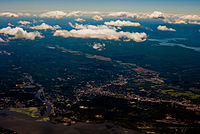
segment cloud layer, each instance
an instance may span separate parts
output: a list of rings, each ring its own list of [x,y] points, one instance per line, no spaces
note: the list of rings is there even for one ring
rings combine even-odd
[[[71,17],[86,16],[94,15],[93,18],[93,19],[97,21],[101,21],[104,19],[100,16],[118,17],[122,17],[138,19],[163,19],[168,20],[172,19],[171,22],[172,24],[192,24],[188,22],[191,21],[197,21],[198,24],[200,20],[200,15],[187,15],[163,13],[159,11],[155,11],[151,13],[147,13],[129,12],[107,12],[89,11],[73,11],[69,12],[61,11],[50,11],[46,12],[37,14],[31,13],[24,13],[18,12],[14,13],[10,12],[4,12],[0,13],[0,16],[12,17],[27,16],[38,16],[42,18],[44,17],[53,18]],[[169,22],[170,24],[170,21],[168,21]]]
[[[153,19],[163,18],[161,19],[165,18],[164,14],[162,12],[158,11],[154,11],[153,13],[149,15],[149,18],[155,18]]]
[[[20,16],[14,13],[8,12],[3,12],[5,13],[0,13],[0,16],[11,17],[18,17]]]
[[[0,16],[10,17],[14,17],[25,16],[31,16],[31,14],[29,13],[19,13],[21,12],[17,13],[5,12],[1,13],[0,12]]]
[[[134,27],[140,26],[140,23],[137,23],[129,21],[124,21],[118,20],[116,21],[104,22],[105,25],[109,25],[118,26],[136,26]]]
[[[89,25],[77,24],[76,22],[74,26],[73,24],[69,22],[69,25],[74,28],[77,29],[91,29],[95,30],[100,29],[112,29],[116,30],[116,28],[110,26],[104,25]]]
[[[48,11],[50,12],[46,12],[39,15],[39,17],[44,18],[44,17],[53,18],[61,18],[67,15],[65,12],[61,11]]]

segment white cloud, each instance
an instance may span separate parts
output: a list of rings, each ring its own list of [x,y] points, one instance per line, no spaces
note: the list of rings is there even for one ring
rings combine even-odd
[[[158,11],[154,11],[154,12],[150,14],[148,13],[141,13],[127,12],[112,12],[107,14],[107,16],[116,17],[120,17],[135,18],[145,18],[158,19],[159,18],[163,19],[168,15],[164,15],[162,12]]]
[[[186,20],[174,19],[168,20],[170,19],[165,19],[164,22],[171,24],[187,24],[187,21]]]
[[[74,28],[74,26],[71,22],[67,23],[72,27]]]
[[[153,13],[148,16],[151,18],[157,19],[160,18],[165,18],[163,13],[159,11],[154,11]]]
[[[43,37],[38,31],[32,32],[28,32],[24,30],[22,29],[24,28],[17,27],[13,28],[9,27],[5,27],[7,28],[0,29],[0,33],[6,34],[14,36],[15,37],[10,37],[10,39],[17,39],[21,38],[33,40],[37,37],[41,38]]]
[[[93,47],[93,49],[100,51],[102,51],[105,46],[104,42],[103,44],[99,43],[94,43],[92,47]]]
[[[155,11],[152,13],[146,13],[128,12],[107,12],[89,11],[74,11],[70,12],[56,11],[48,11],[50,12],[43,13],[38,16],[43,17],[57,18],[68,17],[75,17],[87,15],[94,15],[93,18],[93,19],[97,21],[101,21],[103,20],[102,16],[120,17],[125,17],[130,18],[141,19],[139,18],[146,19],[169,19],[168,22],[172,24],[189,24],[188,21],[193,20],[191,21],[196,21],[200,20],[200,16],[198,15],[185,15],[175,14],[163,13],[159,11]],[[15,15],[20,16],[23,14],[18,13]],[[13,14],[12,16],[14,16]],[[24,14],[25,16],[25,13]]]
[[[164,19],[164,22],[171,24],[198,24],[199,26],[200,22],[198,19],[199,19],[197,15],[191,15],[179,16],[175,15],[175,16],[170,17],[172,18]]]
[[[80,22],[86,21],[85,20],[81,18],[77,18],[77,19],[74,20]]]
[[[108,14],[108,16],[115,17],[124,17],[133,18],[137,18],[140,16],[136,13],[126,12],[112,12]]]
[[[184,24],[183,21],[195,20],[198,21],[200,20],[200,15],[185,15],[175,14],[163,13],[159,11],[155,11],[152,13],[144,13],[128,12],[112,12],[104,13],[106,12],[102,13],[106,16],[117,17],[137,18],[142,18],[147,19],[145,18],[155,19],[159,19],[157,18],[164,19],[173,19],[172,23],[179,24]]]
[[[187,23],[191,24],[195,24],[200,25],[200,22],[196,21],[190,21]]]
[[[59,25],[52,26],[45,23],[42,23],[41,25],[30,27],[32,29],[45,30],[49,29],[54,30],[61,28]]]
[[[31,22],[27,21],[19,21],[17,22],[23,25],[31,24]]]
[[[7,24],[10,26],[15,26],[10,23]]]
[[[14,17],[25,16],[31,16],[31,14],[29,13],[16,13],[6,12],[2,12],[4,13],[0,13],[0,16],[10,17]]]
[[[73,11],[69,12],[59,11],[49,11],[44,13],[43,13],[38,16],[40,17],[44,17],[55,18],[70,17],[75,17],[87,15],[102,15],[106,12],[91,11]]]
[[[103,19],[101,16],[95,15],[94,17],[93,15],[93,20],[100,21],[104,20]]]
[[[102,15],[106,12],[91,11],[70,11],[72,12],[68,12],[66,16],[69,17],[75,17],[87,15]]]
[[[115,17],[127,17],[128,12],[112,12],[108,14],[108,16]]]
[[[43,13],[38,16],[42,18],[44,17],[53,18],[61,18],[66,16],[67,14],[65,12],[61,11],[48,11],[50,12]]]
[[[69,12],[66,16],[67,17],[76,17],[80,16],[82,12],[80,11],[71,11],[73,12]]]
[[[176,31],[176,30],[172,28],[168,28],[165,26],[161,26],[160,24],[157,28],[158,30],[165,31]]]
[[[68,13],[61,11],[49,11],[44,13],[43,13],[38,16],[42,18],[45,17],[52,18],[56,18],[69,17],[77,17],[82,15],[84,13],[81,11],[73,11]]]
[[[184,15],[180,17],[180,19],[191,20],[200,20],[200,16],[196,15]]]
[[[147,34],[143,32],[141,33],[136,32],[134,33],[120,31],[119,33],[120,33],[122,37],[124,37],[128,38],[127,42],[129,40],[133,40],[137,42],[142,42],[146,41],[147,35]]]
[[[77,29],[91,29],[95,30],[100,29],[112,29],[116,30],[116,28],[110,26],[102,25],[96,25],[98,26],[94,25],[89,25],[77,24],[76,22],[74,26],[70,21],[69,24],[69,25],[74,28]]]
[[[109,25],[118,26],[136,26],[134,27],[140,26],[140,23],[137,23],[129,21],[122,21],[118,20],[116,21],[104,22],[105,25]]]
[[[4,41],[0,36],[0,42],[7,42],[5,41]]]
[[[175,20],[175,21],[171,23],[173,24],[186,24],[188,23],[184,20]]]
[[[135,32],[137,33],[123,32],[124,31],[117,32],[115,28],[110,27],[103,25],[96,26],[92,25],[75,25],[76,29],[70,30],[72,31],[64,30],[57,30],[54,32],[54,36],[61,36],[66,38],[69,37],[86,38],[95,38],[107,40],[119,40],[124,38],[129,40],[133,40],[137,42],[141,42],[145,41],[147,37],[146,33],[141,33]],[[77,29],[79,30],[76,30]]]
[[[0,16],[11,17],[18,17],[20,16],[14,13],[8,12],[3,12],[5,13],[0,13]]]

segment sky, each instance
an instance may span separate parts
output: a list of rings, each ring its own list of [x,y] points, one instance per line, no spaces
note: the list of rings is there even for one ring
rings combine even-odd
[[[151,12],[157,10],[164,12],[173,13],[194,14],[200,14],[200,0],[98,0],[100,1],[94,0],[0,0],[0,10],[31,10],[35,11],[42,10],[67,10],[65,11],[72,10],[88,10],[109,11],[128,11],[147,12]]]

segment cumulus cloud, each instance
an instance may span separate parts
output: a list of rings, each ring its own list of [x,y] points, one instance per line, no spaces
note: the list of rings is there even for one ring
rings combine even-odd
[[[167,16],[162,13],[163,12],[157,11],[153,11],[155,12],[148,14],[150,13],[141,13],[127,12],[114,12],[108,13],[108,16],[115,17],[120,17],[135,18],[145,18],[158,19],[159,18],[163,19]]]
[[[61,11],[50,11],[43,13],[38,16],[42,18],[44,17],[53,18],[61,18],[66,16],[67,14],[65,12]]]
[[[124,21],[118,20],[116,21],[104,22],[105,25],[109,25],[118,26],[136,26],[134,27],[140,26],[140,23],[133,22],[129,21]]]
[[[66,30],[57,30],[54,32],[54,36],[61,36],[66,38],[68,37],[85,38],[95,38],[107,40],[117,40],[124,39],[133,40],[137,42],[141,42],[145,41],[147,37],[146,33],[141,33],[135,32],[137,33],[123,32],[124,31],[117,32],[116,29],[103,25],[98,26],[88,25],[76,25],[77,29],[74,29],[70,31]]]
[[[155,12],[148,14],[150,13],[141,13],[127,12],[114,12],[108,13],[108,16],[115,17],[122,17],[133,18],[137,19],[135,18],[149,18],[154,19],[163,18],[161,19],[165,18],[166,14],[165,16],[162,12],[158,11],[153,11]]]
[[[128,12],[112,12],[108,14],[108,16],[115,17],[127,17]]]
[[[187,21],[186,20],[174,19],[168,20],[170,19],[165,19],[164,22],[171,24],[187,24]]]
[[[195,24],[200,25],[200,22],[196,21],[190,21],[187,23],[191,24]]]
[[[170,23],[177,24],[184,24],[184,20],[186,22],[191,20],[192,21],[196,21],[194,20],[199,21],[200,19],[200,15],[185,15],[175,14],[171,14],[163,13],[159,11],[155,11],[152,13],[143,13],[127,12],[114,12],[104,13],[104,15],[114,17],[120,17],[135,18],[135,19],[138,18],[144,18],[144,19],[148,18],[153,19],[172,19],[172,22]]]
[[[98,21],[102,21],[104,19],[100,16],[96,15],[94,17],[93,15],[93,20]]]
[[[160,18],[165,18],[163,13],[159,11],[154,11],[153,13],[148,16],[151,18],[157,19]]]
[[[0,16],[11,17],[19,17],[19,15],[14,13],[8,12],[3,12],[5,13],[0,13]]]
[[[181,18],[179,19],[192,20],[200,20],[200,16],[196,15],[184,15],[179,17]]]
[[[168,28],[165,26],[161,26],[160,24],[157,28],[158,30],[165,31],[176,31],[176,30],[172,28]]]
[[[110,26],[102,25],[89,25],[77,24],[76,22],[74,26],[70,21],[69,24],[69,25],[74,28],[77,29],[91,29],[95,30],[100,29],[112,29],[116,30],[116,28]]]
[[[80,22],[86,21],[85,20],[81,18],[77,18],[76,20],[75,18],[75,21]]]
[[[31,22],[27,21],[18,21],[18,23],[24,25],[31,24]]]
[[[82,11],[74,11],[66,13],[67,12],[59,11],[49,11],[44,13],[43,13],[38,16],[42,18],[44,17],[53,18],[71,17],[77,17],[84,14],[83,13]]]
[[[73,11],[69,12],[57,11],[49,11],[44,13],[43,13],[38,16],[40,17],[44,17],[55,18],[70,17],[75,17],[87,15],[102,15],[106,12],[91,11]]]
[[[200,16],[198,15],[187,15],[173,14],[165,13],[165,14],[159,11],[155,11],[152,13],[145,13],[127,12],[107,12],[89,11],[74,11],[70,12],[56,11],[48,11],[50,12],[43,13],[38,16],[41,17],[47,17],[54,18],[71,17],[75,17],[87,15],[94,15],[93,18],[94,20],[98,21],[102,21],[103,19],[101,16],[121,17],[124,17],[138,19],[142,18],[143,19],[169,19],[168,22],[174,24],[189,24],[188,21],[198,21],[200,20]],[[19,16],[19,14],[17,14],[15,15]],[[12,15],[10,16],[15,16],[13,15]],[[78,22],[78,19],[77,20]]]
[[[0,33],[1,33],[14,36],[15,37],[10,37],[10,39],[19,39],[21,38],[33,40],[37,37],[41,38],[43,37],[38,31],[32,32],[28,32],[24,30],[22,29],[24,28],[17,27],[13,28],[9,27],[5,27],[7,28],[0,29]]]
[[[104,50],[103,49],[106,45],[103,43],[104,44],[98,43],[94,43],[92,47],[93,47],[93,49],[100,51]]]
[[[15,26],[10,23],[7,24],[10,26]]]
[[[44,30],[45,30],[49,29],[54,30],[61,28],[59,25],[52,26],[45,23],[42,23],[41,25],[30,27],[31,29]]]
[[[199,25],[200,23],[199,19],[197,15],[188,15],[180,16],[175,15],[175,16],[170,17],[172,18],[168,18],[164,19],[164,22],[171,24],[195,24]]]
[[[115,17],[122,17],[135,18],[139,18],[139,15],[137,13],[125,12],[112,12],[108,14],[108,16]]]
[[[175,20],[174,22],[170,22],[168,23],[177,24],[186,24],[188,23],[184,20]]]

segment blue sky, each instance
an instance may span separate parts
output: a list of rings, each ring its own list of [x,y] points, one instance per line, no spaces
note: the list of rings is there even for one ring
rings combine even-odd
[[[0,0],[0,10],[93,10],[114,11],[131,11],[150,12],[156,10],[173,13],[187,13],[187,14],[191,13],[200,14],[200,0],[98,0],[100,1],[92,0]]]

